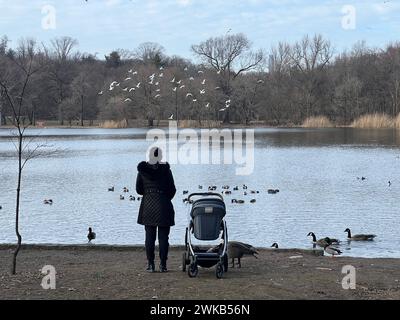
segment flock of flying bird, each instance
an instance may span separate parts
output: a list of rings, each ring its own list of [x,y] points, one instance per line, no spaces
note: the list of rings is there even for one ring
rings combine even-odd
[[[136,84],[132,86],[128,83],[135,81],[135,76],[139,75],[137,70],[130,69],[127,76],[124,80],[120,82],[116,81],[111,82],[109,86],[108,91],[112,91],[119,88],[124,92],[132,95],[138,90],[142,87],[142,82],[136,82]],[[156,88],[153,98],[158,99],[162,98],[160,83],[165,77],[163,70],[165,69],[161,66],[158,73],[154,73],[148,76],[148,84]],[[172,86],[172,92],[176,92],[180,89],[186,88],[186,86],[182,79],[178,80],[174,76],[173,79],[169,81]],[[199,101],[198,95],[188,91],[185,95],[186,99],[191,99],[194,104]],[[206,94],[206,90],[205,86],[207,81],[205,78],[201,81],[202,88],[198,89],[200,96]],[[231,105],[231,100],[229,97],[225,102],[225,106],[218,110],[222,112],[226,111]],[[206,101],[204,107],[208,109],[211,107],[211,103]],[[133,101],[131,97],[128,97],[123,101],[128,103]],[[192,76],[188,76],[188,79],[190,82],[196,79]],[[203,72],[205,71],[199,70],[197,72],[199,76],[205,73]],[[104,94],[104,89],[97,94],[102,95]],[[173,113],[168,120],[173,120],[174,116]],[[188,70],[188,67],[186,67],[183,69],[187,74]],[[219,90],[222,88],[217,86],[214,90]],[[263,83],[263,80],[258,80],[257,83]],[[219,70],[215,73],[220,74],[222,70]]]

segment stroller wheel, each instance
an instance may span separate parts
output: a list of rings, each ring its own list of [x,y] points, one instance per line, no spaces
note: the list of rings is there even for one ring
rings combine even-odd
[[[221,263],[218,263],[216,269],[216,277],[219,279],[221,279],[223,276],[224,271],[223,266]]]
[[[182,256],[182,271],[185,272],[186,272],[187,259],[186,258],[186,252],[184,252]]]
[[[188,269],[188,273],[189,277],[193,278],[197,276],[198,274],[198,267],[196,263],[194,262],[193,261],[190,265],[190,267]]]
[[[227,254],[226,253],[223,257],[223,266],[224,272],[227,272],[228,270],[229,263]]]

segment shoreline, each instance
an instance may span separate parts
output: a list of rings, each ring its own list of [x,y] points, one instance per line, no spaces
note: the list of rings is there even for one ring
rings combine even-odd
[[[63,245],[25,245],[18,256],[17,275],[11,277],[10,270],[13,245],[1,244],[0,249],[0,260],[4,263],[0,264],[0,299],[102,299],[167,300],[204,299],[213,300],[230,299],[245,300],[254,299],[258,300],[293,299],[343,299],[347,300],[372,299],[400,299],[400,271],[398,267],[400,259],[390,258],[372,258],[330,257],[318,255],[323,250],[279,249],[258,249],[258,259],[247,257],[242,258],[242,268],[232,268],[229,260],[229,270],[220,281],[216,279],[215,268],[206,269],[200,268],[198,278],[189,278],[186,272],[181,272],[183,246],[171,246],[168,263],[169,272],[165,274],[157,272],[152,274],[144,272],[146,263],[144,246]],[[44,276],[40,271],[46,265],[54,266],[57,273],[57,290],[43,290],[40,285]],[[351,265],[356,269],[356,290],[346,290],[341,286],[344,276],[343,267]],[[156,252],[156,266],[160,263]]]

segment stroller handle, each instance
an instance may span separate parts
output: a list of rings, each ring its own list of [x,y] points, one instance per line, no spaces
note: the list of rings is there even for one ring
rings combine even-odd
[[[219,198],[223,201],[224,200],[221,194],[217,193],[210,192],[207,192],[203,193],[193,193],[188,196],[188,201],[190,201],[191,197],[198,196],[215,196]]]

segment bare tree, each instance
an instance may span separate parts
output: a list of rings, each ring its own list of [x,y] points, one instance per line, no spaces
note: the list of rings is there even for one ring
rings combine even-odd
[[[16,130],[16,141],[15,145],[18,157],[18,174],[16,194],[15,229],[17,240],[17,246],[13,253],[12,270],[12,274],[16,274],[17,257],[21,247],[22,239],[19,229],[20,207],[22,179],[22,173],[25,166],[28,161],[40,155],[40,150],[45,145],[39,144],[32,147],[32,139],[28,139],[25,135],[25,131],[29,124],[25,122],[26,114],[26,105],[28,88],[30,83],[34,77],[43,67],[42,55],[37,49],[35,41],[31,39],[20,40],[15,56],[10,57],[2,56],[0,62],[0,84],[8,104],[12,112],[12,123]]]
[[[211,38],[197,45],[192,45],[192,51],[209,67],[215,70],[220,76],[221,87],[222,91],[226,96],[230,96],[232,93],[232,81],[234,80],[243,73],[253,70],[263,62],[265,56],[261,50],[256,52],[251,50],[251,44],[248,38],[243,34],[235,34]],[[226,111],[225,122],[229,122],[229,112]]]
[[[163,65],[164,55],[165,49],[160,44],[152,42],[146,42],[141,44],[140,44],[136,50],[135,51],[135,57],[140,60],[141,60],[146,64],[150,63],[156,65],[154,66],[159,67]]]

